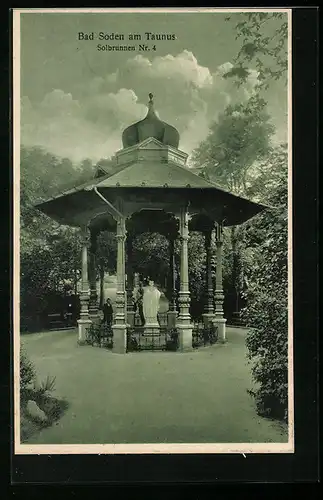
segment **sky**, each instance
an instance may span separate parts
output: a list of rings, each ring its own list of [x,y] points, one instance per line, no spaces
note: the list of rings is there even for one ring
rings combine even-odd
[[[56,155],[69,158],[76,163],[88,158],[95,162],[102,158],[109,158],[122,147],[121,138],[122,130],[134,122],[143,118],[147,111],[148,93],[153,92],[156,109],[161,119],[176,127],[180,133],[180,149],[190,154],[208,134],[210,125],[229,104],[246,101],[252,94],[257,80],[257,71],[251,66],[247,83],[237,88],[232,80],[223,78],[223,74],[230,68],[242,42],[235,39],[235,25],[240,15],[235,13],[231,21],[225,21],[226,13],[91,13],[25,13],[21,15],[21,143],[27,146],[39,145]],[[285,141],[287,137],[287,89],[282,80],[270,82],[270,86],[265,96],[268,102],[268,109],[276,129],[275,141]],[[97,38],[100,32],[124,34],[125,41],[79,40],[78,32],[93,33]],[[136,51],[105,51],[96,49],[98,45],[136,45]],[[144,41],[145,32],[175,35],[175,40]],[[126,40],[130,33],[142,34],[142,42]],[[138,51],[139,43],[148,45],[151,51]]]

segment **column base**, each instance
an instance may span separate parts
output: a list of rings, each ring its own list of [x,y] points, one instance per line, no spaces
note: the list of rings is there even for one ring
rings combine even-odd
[[[113,334],[113,344],[112,351],[113,353],[122,354],[126,354],[127,350],[127,325],[125,324],[118,324],[112,326]]]
[[[89,319],[95,324],[101,323],[100,322],[101,318],[98,310],[89,312]]]
[[[203,313],[202,316],[204,326],[209,326],[212,322],[213,324],[214,317],[215,317],[214,313]]]
[[[176,326],[178,333],[178,341],[179,351],[184,352],[194,351],[193,350],[192,341],[193,325],[191,324],[177,324]]]
[[[220,318],[214,317],[213,321],[212,321],[214,325],[216,325],[218,328],[218,342],[221,343],[225,343],[227,342],[226,335],[226,321],[228,321],[224,318]]]
[[[92,323],[91,319],[79,319],[78,322],[78,344],[81,345],[85,345],[86,343],[86,338],[87,330],[90,326]]]
[[[172,311],[168,311],[167,314],[167,327],[170,328],[175,328],[176,326],[176,322],[178,314],[176,310]]]

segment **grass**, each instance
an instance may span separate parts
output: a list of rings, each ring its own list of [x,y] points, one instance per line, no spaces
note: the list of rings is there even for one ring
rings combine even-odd
[[[41,379],[46,379],[46,375],[55,376],[55,395],[58,399],[67,401],[69,405],[62,417],[55,424],[29,436],[25,441],[36,444],[67,444],[192,442],[239,443],[287,442],[287,428],[284,424],[257,416],[252,399],[246,391],[252,387],[250,368],[246,362],[244,341],[247,330],[228,328],[228,343],[200,349],[191,353],[153,352],[131,353],[124,355],[113,354],[108,350],[87,346],[77,346],[77,331],[44,332],[21,337],[23,344]]]

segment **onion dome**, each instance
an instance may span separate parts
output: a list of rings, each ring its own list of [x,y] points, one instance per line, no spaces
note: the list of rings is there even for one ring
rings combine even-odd
[[[153,94],[149,93],[148,111],[146,117],[142,120],[126,128],[123,133],[122,136],[123,147],[126,148],[142,142],[146,139],[152,137],[164,144],[177,148],[179,144],[179,133],[176,128],[160,120],[155,113],[153,99]]]

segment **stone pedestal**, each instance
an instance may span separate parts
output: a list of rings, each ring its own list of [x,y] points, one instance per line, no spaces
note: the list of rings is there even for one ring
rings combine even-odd
[[[97,325],[101,323],[102,322],[101,315],[100,317],[99,312],[94,313],[90,313],[89,311],[89,321],[90,319],[92,323]]]
[[[213,323],[215,317],[214,313],[203,313],[202,316],[204,326],[208,327],[209,326]]]
[[[191,351],[193,350],[192,343],[193,324],[185,325],[181,324],[177,324],[178,338],[179,351],[184,352]]]
[[[216,318],[216,316],[213,320],[213,324],[217,326],[218,328],[218,342],[221,343],[225,343],[227,342],[226,335],[226,319],[224,318]]]
[[[78,322],[78,344],[80,345],[84,345],[86,342],[87,331],[90,326],[92,323],[93,322],[89,319],[79,319]]]
[[[113,345],[112,352],[118,354],[125,354],[127,351],[127,325],[125,324],[116,324],[112,326],[113,334]]]

